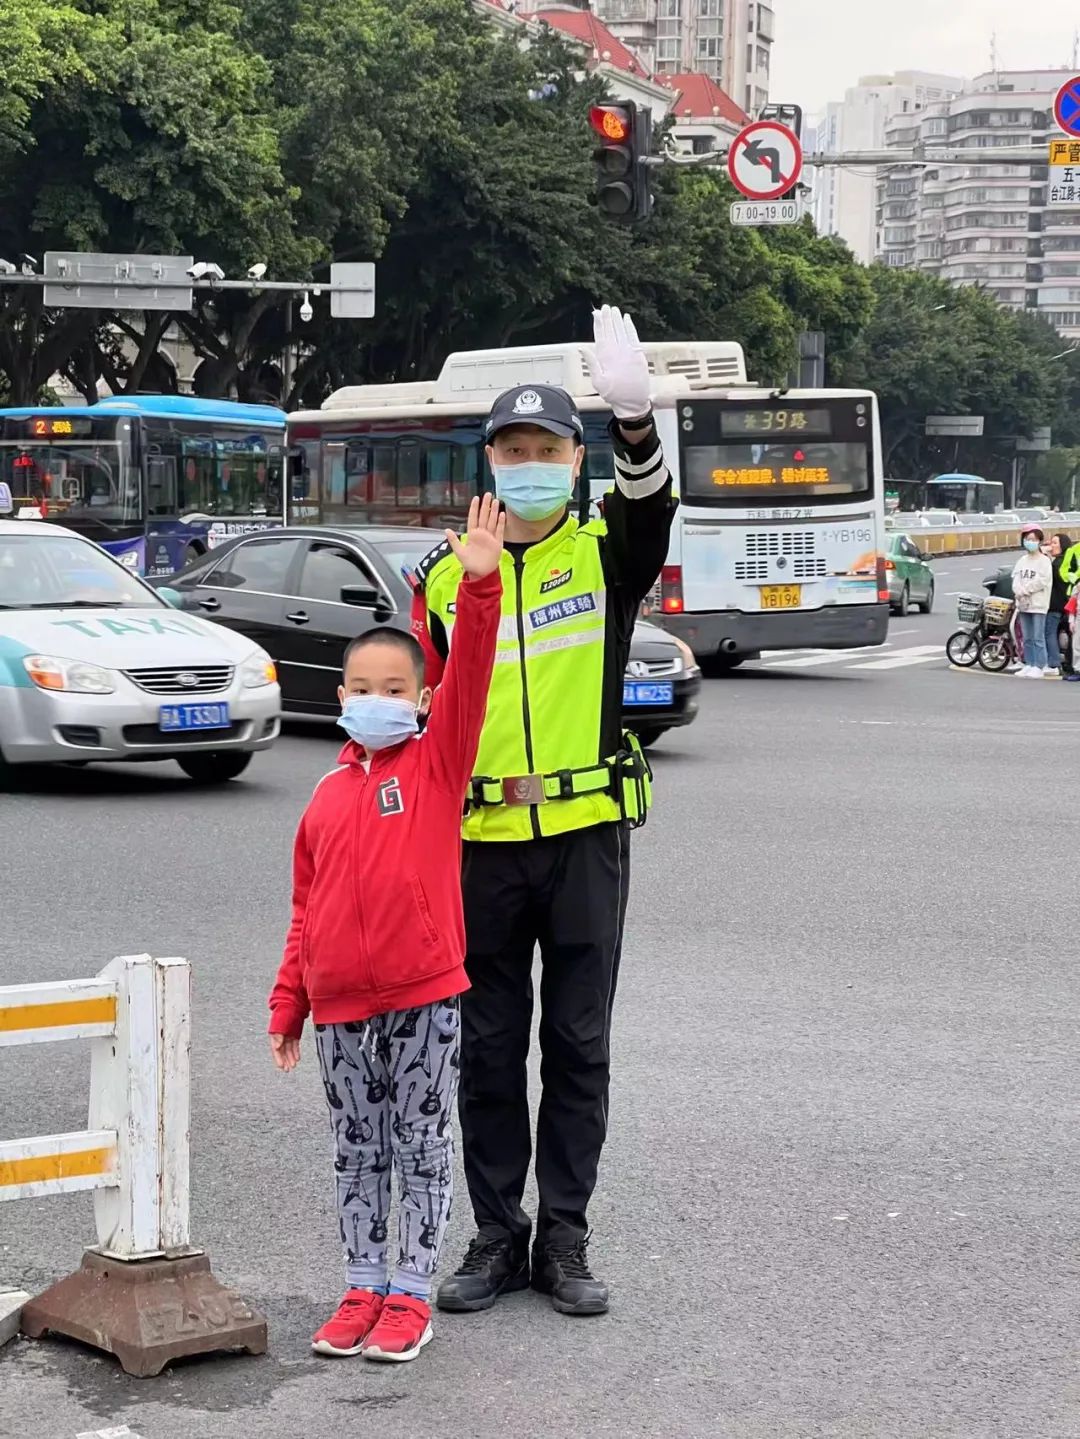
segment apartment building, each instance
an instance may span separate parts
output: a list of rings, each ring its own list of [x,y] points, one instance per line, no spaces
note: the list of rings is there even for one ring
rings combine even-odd
[[[657,76],[704,73],[746,112],[756,114],[768,101],[771,52],[776,30],[773,5],[760,0],[593,0],[596,13],[619,39],[636,52]]]
[[[889,266],[920,268],[958,285],[981,284],[1003,304],[1039,313],[1069,339],[1080,339],[1080,207],[1065,209],[1047,206],[1048,170],[1046,163],[1013,162],[917,167],[899,165],[881,170],[877,182],[878,218],[876,257]],[[908,148],[916,141],[981,152],[1020,147],[1046,151],[1048,140],[1058,134],[1053,115],[1053,98],[1070,71],[993,72],[976,77],[962,94],[929,106],[921,113],[893,117],[886,130],[885,148]]]
[[[905,118],[907,124],[930,104],[962,91],[964,83],[961,78],[911,71],[887,75],[866,76],[846,92],[843,100],[828,105],[824,114],[807,132],[807,149],[828,153],[882,150],[890,125]],[[870,264],[877,252],[879,196],[874,168],[831,167],[817,171],[813,178],[812,211],[816,226],[822,233],[839,235],[849,244],[859,261]]]

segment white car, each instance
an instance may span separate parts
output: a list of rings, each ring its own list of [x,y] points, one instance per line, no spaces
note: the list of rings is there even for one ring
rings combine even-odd
[[[155,591],[92,542],[52,523],[0,520],[0,771],[19,764],[173,760],[198,784],[220,783],[242,774],[254,752],[268,748],[279,734],[281,703],[275,668],[270,656],[246,637],[170,606],[167,591]]]

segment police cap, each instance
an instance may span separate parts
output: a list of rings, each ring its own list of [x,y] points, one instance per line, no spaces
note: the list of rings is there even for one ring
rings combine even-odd
[[[485,436],[488,441],[499,431],[516,424],[533,424],[562,437],[574,437],[581,441],[583,437],[583,424],[577,408],[569,394],[560,387],[541,384],[528,384],[514,387],[502,393],[494,402],[485,427]]]

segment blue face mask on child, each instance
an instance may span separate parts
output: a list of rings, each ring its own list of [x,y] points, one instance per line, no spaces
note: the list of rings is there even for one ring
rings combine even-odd
[[[1040,548],[1040,541],[1033,538],[1025,538],[1023,542],[1023,546],[1028,552],[1033,553],[1037,552]]]
[[[574,465],[542,462],[528,462],[514,465],[493,465],[497,495],[516,516],[528,521],[541,520],[556,513],[568,503],[572,492],[574,479]]]
[[[417,706],[409,701],[393,697],[374,695],[348,696],[344,701],[341,715],[337,722],[354,741],[371,753],[403,742],[416,734],[419,728]]]

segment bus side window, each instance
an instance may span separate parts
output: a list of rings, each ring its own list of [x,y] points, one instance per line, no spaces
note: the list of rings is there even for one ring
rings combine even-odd
[[[420,444],[414,439],[403,439],[398,441],[396,448],[396,503],[402,506],[419,507],[424,501],[422,485],[422,475],[423,453]]]
[[[159,453],[148,453],[147,458],[148,502],[148,515],[154,517],[171,516],[177,513],[178,490],[177,479],[177,460],[175,456]]]
[[[289,450],[287,458],[288,492],[292,503],[303,503],[311,498],[311,477],[307,462],[307,456],[304,445],[296,445]]]
[[[453,488],[452,500],[455,506],[467,508],[472,498],[489,487],[493,490],[493,478],[489,486],[482,444],[477,442],[469,444],[458,443],[454,445],[452,458]]]
[[[349,450],[343,442],[334,440],[326,443],[324,447],[325,481],[324,499],[328,506],[341,506],[345,505],[346,487],[346,473],[350,462]]]
[[[431,443],[425,447],[425,468],[422,498],[423,506],[429,508],[444,508],[452,502],[452,465],[454,452],[449,444],[441,443]]]

